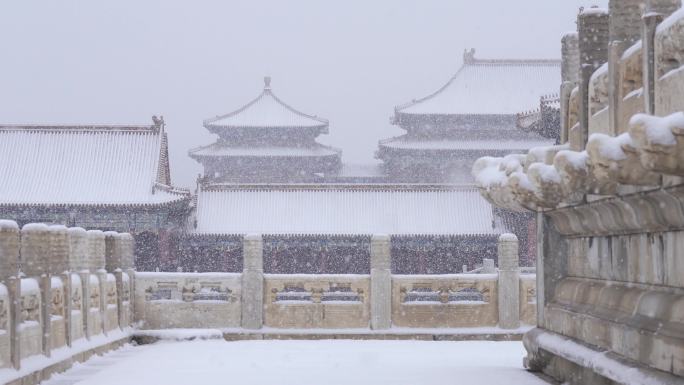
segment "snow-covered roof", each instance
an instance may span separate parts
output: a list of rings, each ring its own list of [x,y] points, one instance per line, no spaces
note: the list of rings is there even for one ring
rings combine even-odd
[[[166,141],[162,125],[148,126],[41,126],[37,125],[21,126],[8,125],[0,126],[0,153],[2,157],[0,164],[0,205],[145,205],[166,203],[186,198],[188,193],[168,187],[168,156],[166,152]]]
[[[333,156],[340,156],[341,150],[317,144],[311,147],[304,147],[256,146],[252,147],[240,146],[229,146],[216,143],[209,145],[193,149],[189,151],[190,157],[310,157]]]
[[[541,137],[532,139],[512,140],[505,139],[463,140],[408,140],[401,137],[382,141],[379,146],[396,149],[426,150],[443,151],[466,150],[478,151],[476,150],[504,150],[513,152],[518,151],[528,150],[533,147],[554,145],[554,140],[546,139]]]
[[[413,185],[211,185],[200,187],[197,206],[197,233],[212,234],[238,234],[251,233],[274,234],[430,234],[498,234],[498,230],[493,228],[493,217],[491,205],[483,199],[475,187],[458,187]]]
[[[538,106],[540,96],[557,92],[561,82],[561,71],[560,60],[483,60],[474,58],[474,51],[464,54],[464,63],[454,76],[441,88],[431,95],[395,108],[396,114],[429,115],[511,115]]]
[[[328,124],[328,120],[303,113],[291,107],[274,95],[270,85],[270,78],[266,76],[264,90],[258,97],[239,109],[230,113],[205,120],[203,125],[211,131],[226,129],[243,128],[317,128],[323,131],[327,130]]]

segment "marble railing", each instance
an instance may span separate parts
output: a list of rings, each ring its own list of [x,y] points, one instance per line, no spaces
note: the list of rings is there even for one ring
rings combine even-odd
[[[150,329],[194,327],[257,330],[264,328],[287,329],[361,329],[386,330],[395,327],[419,328],[498,327],[505,329],[517,329],[522,323],[533,323],[535,318],[534,291],[534,274],[519,274],[517,238],[509,235],[503,236],[499,243],[515,245],[502,248],[499,254],[500,268],[495,269],[493,263],[486,263],[480,274],[428,275],[393,275],[390,271],[389,236],[373,236],[371,251],[371,274],[264,274],[261,268],[261,236],[248,234],[245,238],[245,271],[238,273],[136,273],[135,315],[142,328]]]
[[[19,370],[24,359],[39,355],[50,357],[53,351],[66,349],[99,335],[107,335],[111,332],[129,327],[133,318],[130,295],[133,278],[132,262],[133,248],[132,238],[129,234],[108,233],[40,224],[27,224],[20,230],[15,222],[2,220],[0,227],[0,368],[13,368]]]
[[[681,254],[684,230],[684,109],[684,64],[681,51],[684,38],[684,11],[677,11],[659,25],[664,15],[655,10],[643,14],[642,40],[620,53],[608,55],[607,64],[598,68],[585,84],[580,81],[561,118],[567,142],[559,146],[532,149],[528,154],[514,154],[501,158],[482,157],[472,168],[483,196],[493,204],[510,209],[537,211],[537,327],[525,336],[528,368],[543,371],[562,383],[681,383],[684,371],[684,335],[681,330],[684,298],[684,264]],[[603,22],[622,23],[621,15],[642,10],[632,3],[628,11],[624,2],[610,1],[611,16]],[[586,42],[601,42],[600,28],[579,30],[579,39]],[[615,53],[621,42],[612,40],[608,46],[594,48]],[[648,7],[667,5],[680,6],[679,1],[646,2]],[[577,120],[574,110],[589,112]],[[592,354],[600,354],[603,360],[592,360]],[[585,63],[579,73],[595,63]]]

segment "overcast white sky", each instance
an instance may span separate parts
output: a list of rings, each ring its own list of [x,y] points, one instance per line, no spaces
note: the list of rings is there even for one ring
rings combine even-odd
[[[319,138],[321,142],[343,148],[345,162],[371,162],[379,139],[404,133],[388,123],[395,105],[429,94],[446,82],[460,66],[463,50],[474,46],[481,58],[559,58],[561,33],[574,29],[578,6],[595,4],[604,5],[608,0],[435,0],[259,1],[193,0],[41,1],[26,0],[0,2],[0,123],[150,123],[152,114],[164,114],[170,143],[172,176],[175,184],[191,187],[201,167],[187,156],[188,148],[213,142],[215,138],[202,127],[202,119],[233,111],[258,95],[263,86],[263,75],[272,75],[274,92],[296,109],[330,119],[330,134]]]

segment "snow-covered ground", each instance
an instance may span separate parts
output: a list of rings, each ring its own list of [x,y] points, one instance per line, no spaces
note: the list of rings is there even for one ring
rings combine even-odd
[[[365,384],[417,385],[444,384],[514,384],[521,385],[546,383],[521,368],[524,351],[521,342],[500,342],[474,341],[460,342],[323,340],[319,341],[250,341],[228,342],[221,340],[198,340],[185,342],[164,342],[136,347],[128,346],[102,357],[97,357],[47,381],[48,385],[162,384],[166,385],[247,384],[279,385],[336,384],[358,385]]]

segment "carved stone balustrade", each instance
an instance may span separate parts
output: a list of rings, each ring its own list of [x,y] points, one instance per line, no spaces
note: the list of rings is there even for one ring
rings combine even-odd
[[[554,166],[542,163],[535,163],[530,165],[527,174],[529,180],[534,187],[538,201],[537,205],[546,208],[554,208],[560,203],[563,198],[563,190],[561,186],[561,178]]]
[[[515,200],[523,207],[529,210],[536,211],[540,207],[540,203],[543,204],[538,198],[536,189],[524,172],[514,172],[508,179],[508,184]]]
[[[504,158],[484,157],[477,160],[474,165],[472,172],[479,187],[483,197],[493,204],[497,206],[515,211],[524,211],[525,209],[517,203],[514,196],[509,183],[509,178],[506,173],[507,166],[504,162]],[[513,166],[515,163],[512,158],[508,158],[508,163],[512,168],[519,168]],[[517,164],[521,166],[519,160],[525,155],[519,155]]]
[[[549,165],[553,165],[553,160],[556,154],[560,151],[571,149],[568,144],[563,144],[564,145],[544,146],[531,148],[526,156],[525,169],[526,172],[532,164],[537,163],[543,163]]]
[[[678,112],[662,118],[643,114],[637,114],[630,121],[630,134],[640,154],[641,163],[645,169],[656,172],[673,175],[684,175],[684,113]]]
[[[586,151],[579,152],[568,150],[558,152],[554,158],[554,166],[558,173],[561,179],[561,186],[566,202],[571,203],[578,202],[582,200],[585,194],[589,189],[590,184],[589,163],[589,158]]]
[[[615,137],[602,134],[594,134],[590,136],[587,146],[587,152],[590,158],[591,172],[597,182],[600,190],[614,194],[617,188],[618,183],[632,185],[657,185],[661,179],[658,174],[648,171],[642,166],[639,153],[628,132]]]

